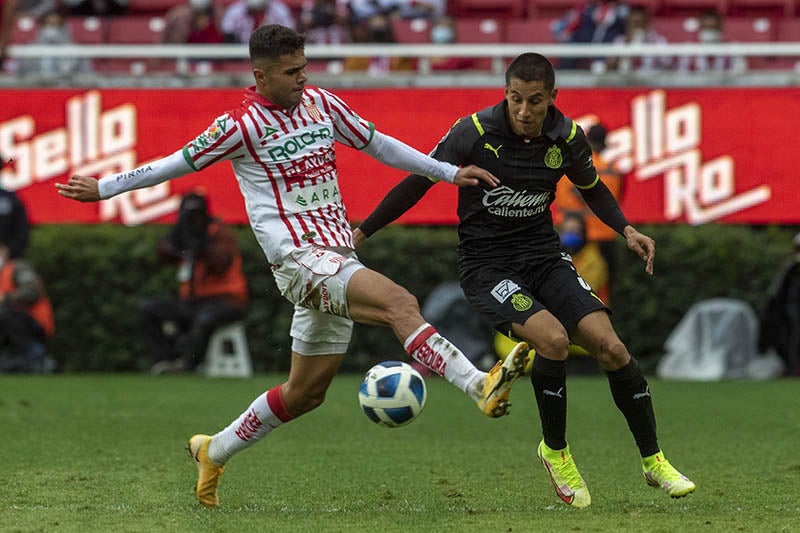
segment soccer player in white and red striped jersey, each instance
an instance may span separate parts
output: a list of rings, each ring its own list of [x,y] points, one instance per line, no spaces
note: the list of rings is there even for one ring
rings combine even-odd
[[[433,159],[395,139],[379,132],[331,92],[307,85],[304,36],[282,26],[272,25],[255,29],[250,40],[250,58],[256,85],[247,90],[241,107],[218,116],[207,130],[172,155],[130,171],[101,178],[73,175],[66,184],[55,184],[61,196],[80,201],[98,201],[129,190],[151,186],[204,168],[220,161],[230,160],[243,195],[251,226],[270,264],[279,290],[295,307],[290,335],[293,339],[289,380],[257,397],[247,409],[226,428],[212,436],[197,434],[189,440],[189,450],[198,467],[197,497],[204,506],[218,506],[217,488],[224,465],[231,457],[267,435],[271,430],[320,406],[350,343],[353,322],[390,326],[411,357],[441,375],[471,397],[489,417],[506,415],[510,387],[523,374],[528,358],[528,345],[520,342],[507,357],[487,373],[480,371],[454,346],[423,320],[416,298],[398,284],[361,264],[354,251],[353,237],[338,187],[334,141],[360,150],[390,166],[462,186],[497,186],[499,179],[477,166],[459,167]]]

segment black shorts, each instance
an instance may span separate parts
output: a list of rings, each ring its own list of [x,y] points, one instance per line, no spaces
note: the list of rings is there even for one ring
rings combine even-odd
[[[545,309],[559,320],[569,335],[574,332],[580,319],[590,313],[601,309],[611,312],[576,271],[569,256],[564,253],[535,263],[520,261],[486,265],[474,268],[462,268],[461,285],[468,300],[487,320],[498,331],[508,335],[512,323],[524,324],[530,316]]]

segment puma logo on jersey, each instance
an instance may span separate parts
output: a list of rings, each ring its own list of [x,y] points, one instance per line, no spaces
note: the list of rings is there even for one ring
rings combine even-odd
[[[562,395],[563,387],[561,387],[555,392],[545,389],[543,391],[543,395],[547,395],[556,397],[564,399]]]
[[[646,397],[650,397],[651,395],[649,389],[649,385],[643,393],[637,393],[633,395],[632,399],[637,400]]]
[[[501,147],[502,149],[502,145],[500,145],[496,148],[491,145],[488,142],[484,144],[484,149],[486,149],[490,151],[499,159],[499,151]]]

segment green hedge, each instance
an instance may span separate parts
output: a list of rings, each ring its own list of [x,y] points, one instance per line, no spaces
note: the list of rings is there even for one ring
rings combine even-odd
[[[57,331],[49,349],[65,371],[139,371],[148,368],[147,345],[141,334],[137,304],[143,297],[174,295],[176,286],[174,268],[158,265],[154,249],[167,228],[154,225],[129,228],[115,225],[44,225],[35,227],[28,255],[44,278],[56,312]],[[763,303],[767,287],[780,262],[790,253],[793,229],[708,225],[699,227],[657,226],[642,228],[657,240],[656,276],[650,278],[644,274],[642,262],[619,241],[620,270],[611,298],[615,325],[631,352],[644,359],[658,355],[668,334],[695,301],[722,295],[747,301],[758,311]],[[372,237],[360,254],[364,263],[404,285],[422,301],[439,283],[456,279],[455,249],[457,238],[453,227],[409,227],[393,226]],[[248,226],[237,228],[253,302],[245,322],[256,371],[286,371],[288,366],[290,350],[289,327],[293,307],[279,295],[264,257]],[[402,348],[388,328],[357,325],[350,352],[342,371],[362,371],[375,361],[405,357]]]

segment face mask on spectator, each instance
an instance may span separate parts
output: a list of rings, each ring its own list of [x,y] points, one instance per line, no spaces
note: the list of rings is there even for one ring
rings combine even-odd
[[[434,44],[448,44],[453,43],[455,37],[454,32],[452,28],[447,26],[434,26],[431,31],[431,39]]]
[[[207,10],[211,6],[212,2],[211,0],[189,0],[189,4],[192,9],[197,10]]]
[[[700,42],[705,43],[717,43],[722,41],[722,34],[719,30],[709,29],[701,29],[698,33],[698,38]]]
[[[580,232],[564,232],[561,236],[561,243],[565,251],[570,254],[578,252],[582,248],[584,244],[584,239]]]

